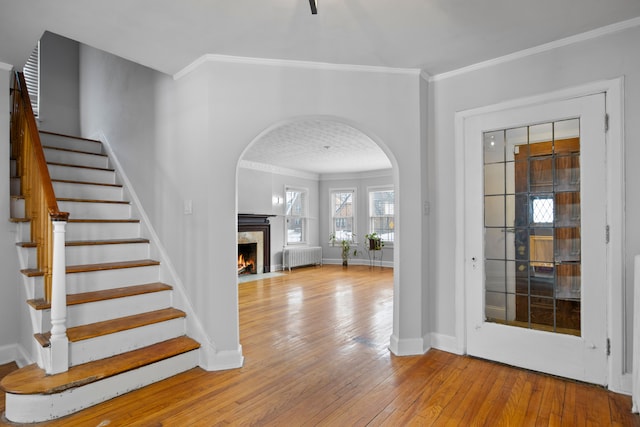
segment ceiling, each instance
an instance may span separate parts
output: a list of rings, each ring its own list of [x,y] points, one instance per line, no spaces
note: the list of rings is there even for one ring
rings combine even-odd
[[[0,0],[0,62],[21,67],[44,31],[48,30],[168,74],[174,75],[205,54],[342,64],[418,69],[430,75],[436,75],[640,16],[640,0],[318,0],[318,15],[311,14],[308,0],[134,0]],[[344,126],[325,124],[328,128],[322,131],[317,124],[311,128],[317,133],[312,146],[332,146],[325,152],[340,152],[340,160],[344,155]],[[271,141],[280,133],[284,139],[301,130],[293,126],[271,135]],[[350,163],[376,163],[375,157],[365,161],[361,156]],[[353,142],[361,146],[363,141],[357,138]],[[330,163],[335,165],[339,159],[334,157]],[[268,155],[263,150],[261,159]]]

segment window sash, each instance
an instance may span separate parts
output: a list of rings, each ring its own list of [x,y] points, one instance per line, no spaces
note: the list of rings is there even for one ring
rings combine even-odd
[[[331,190],[331,210],[332,214],[331,225],[333,234],[338,241],[345,240],[354,241],[355,219],[355,190]]]
[[[395,223],[394,219],[395,209],[395,195],[393,189],[379,189],[375,190],[369,190],[369,233],[377,233],[384,242],[393,242],[395,239]]]

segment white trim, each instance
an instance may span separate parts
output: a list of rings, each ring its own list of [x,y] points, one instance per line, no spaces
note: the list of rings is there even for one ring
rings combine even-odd
[[[464,220],[465,210],[464,187],[465,178],[464,161],[464,123],[467,118],[492,112],[586,96],[601,93],[606,93],[606,110],[609,115],[609,130],[606,136],[607,140],[607,217],[610,228],[610,239],[606,263],[608,287],[607,330],[611,343],[611,353],[608,369],[609,389],[625,393],[631,393],[628,389],[630,382],[624,372],[625,361],[624,304],[624,266],[625,262],[624,249],[624,129],[623,91],[624,79],[620,78],[595,82],[575,87],[535,96],[499,103],[455,113],[455,156],[456,161],[455,182],[456,224],[455,257],[455,291],[456,305],[455,310],[457,347],[462,354],[466,353],[466,304],[464,290],[464,276],[465,264],[464,247],[465,237]]]
[[[314,173],[291,169],[278,166],[251,161],[245,160],[240,160],[238,166],[241,168],[254,170],[276,174],[287,176],[295,177],[317,181],[320,179],[320,175]]]
[[[401,339],[394,335],[392,335],[390,339],[390,344],[389,349],[394,355],[399,356],[421,355],[428,351],[430,347],[426,340],[428,336],[420,338]]]
[[[458,348],[457,340],[455,336],[441,334],[433,332],[430,335],[431,347],[440,350],[455,354],[462,355]]]
[[[114,152],[108,139],[102,130],[95,132],[92,138],[102,142],[106,152],[124,186],[132,203],[140,217],[141,224],[148,233],[154,247],[158,252],[162,268],[166,270],[170,278],[174,293],[173,298],[175,305],[187,313],[186,320],[188,333],[201,344],[199,351],[199,366],[208,371],[213,371],[229,369],[235,363],[236,367],[242,366],[243,360],[242,354],[236,354],[238,350],[230,351],[217,351],[214,343],[209,337],[194,309],[186,292],[184,285],[170,259],[167,252],[141,204],[140,200],[122,166]],[[236,355],[230,358],[230,352]],[[241,352],[241,345],[237,347]],[[236,362],[229,362],[232,358]]]
[[[9,71],[9,72],[13,70],[13,66],[9,64],[2,62],[0,62],[0,70],[5,71]]]
[[[196,69],[207,62],[224,63],[231,63],[249,65],[271,66],[330,71],[366,72],[388,74],[421,75],[422,70],[418,68],[399,68],[369,65],[340,64],[308,61],[278,59],[247,57],[213,54],[205,54],[200,57],[173,75],[174,80],[178,80]]]
[[[14,362],[21,368],[29,364],[33,363],[30,359],[22,346],[18,344],[9,344],[11,345],[0,346],[0,365],[12,362]]]
[[[321,181],[344,180],[368,179],[377,178],[393,177],[393,169],[380,169],[382,170],[377,170],[361,172],[349,172],[345,173],[325,174],[321,174],[319,178]]]
[[[628,29],[640,26],[640,17],[636,17],[631,19],[606,26],[564,38],[540,45],[488,60],[450,71],[431,76],[429,82],[439,81],[471,72],[520,59],[566,46],[608,35]]]

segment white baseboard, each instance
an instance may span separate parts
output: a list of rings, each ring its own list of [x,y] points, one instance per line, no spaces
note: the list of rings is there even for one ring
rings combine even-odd
[[[23,367],[29,364],[33,363],[27,355],[23,348],[18,344],[13,344],[0,347],[0,364],[5,364],[13,362],[17,364],[19,368]]]
[[[453,336],[436,333],[430,333],[430,339],[431,347],[440,350],[455,354],[461,355],[465,353],[459,349],[457,337]]]
[[[393,334],[390,339],[390,344],[389,348],[392,353],[397,356],[422,355],[430,348],[423,338],[401,339],[398,338]]]
[[[200,367],[208,371],[216,371],[233,369],[242,367],[244,362],[244,358],[242,354],[242,347],[240,344],[237,350],[231,351],[216,351],[212,347],[206,348],[201,348],[200,355],[200,359],[199,363]]]

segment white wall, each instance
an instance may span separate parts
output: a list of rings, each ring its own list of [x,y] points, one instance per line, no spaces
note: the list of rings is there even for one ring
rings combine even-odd
[[[423,260],[421,241],[422,230],[422,181],[418,179],[425,164],[420,145],[420,104],[419,77],[414,73],[391,73],[225,62],[205,62],[177,80],[82,45],[80,50],[82,131],[87,137],[101,132],[108,139],[122,163],[188,291],[197,312],[218,349],[233,351],[238,348],[239,337],[237,311],[236,267],[236,171],[238,162],[248,144],[269,127],[296,117],[318,115],[337,117],[359,129],[382,145],[396,166],[394,179],[399,202],[398,245],[403,244],[403,257],[398,257],[395,272],[400,292],[396,306],[392,347],[397,353],[418,353],[424,349],[422,319],[423,308],[421,267]],[[193,215],[185,216],[182,211],[184,200],[193,200]]]
[[[352,247],[358,250],[358,254],[352,257],[353,263],[366,264],[370,262],[368,253],[364,247],[365,240],[364,236],[369,233],[368,208],[368,188],[394,186],[392,170],[385,171],[379,171],[360,173],[332,175],[323,175],[320,184],[320,243],[323,248],[323,259],[331,261],[341,263],[341,246],[334,247],[329,242],[329,236],[332,231],[331,224],[331,210],[330,191],[338,189],[356,189],[356,208],[355,229],[357,246]],[[393,265],[394,257],[394,244],[389,244],[384,247],[382,253],[384,266]]]
[[[319,184],[317,179],[297,175],[281,173],[244,167],[239,167],[238,172],[238,213],[268,214],[273,216],[269,218],[271,241],[270,249],[271,257],[271,271],[282,269],[282,254],[285,243],[285,215],[284,192],[285,186],[289,186],[307,189],[309,198],[308,244],[312,246],[319,246],[318,229],[319,208],[318,201],[318,188]],[[279,196],[282,201],[279,205],[273,203],[273,196]]]
[[[627,356],[631,350],[632,336],[631,328],[632,308],[633,255],[640,253],[640,225],[636,220],[640,214],[640,194],[635,187],[640,180],[640,170],[637,166],[640,156],[640,120],[640,57],[638,47],[640,43],[640,27],[591,40],[438,80],[432,81],[430,96],[430,121],[433,131],[429,142],[432,213],[430,225],[432,262],[431,287],[433,318],[432,330],[437,334],[455,337],[455,313],[454,276],[456,267],[454,257],[456,236],[455,219],[455,187],[456,167],[454,149],[454,116],[456,112],[603,80],[625,76],[625,175],[627,184],[625,197],[626,211],[626,242],[625,247],[626,277],[625,281]],[[616,311],[621,315],[623,307]]]
[[[78,135],[80,130],[79,91],[79,43],[69,39],[46,31],[41,39],[40,50],[40,74],[39,129],[70,135]]]

